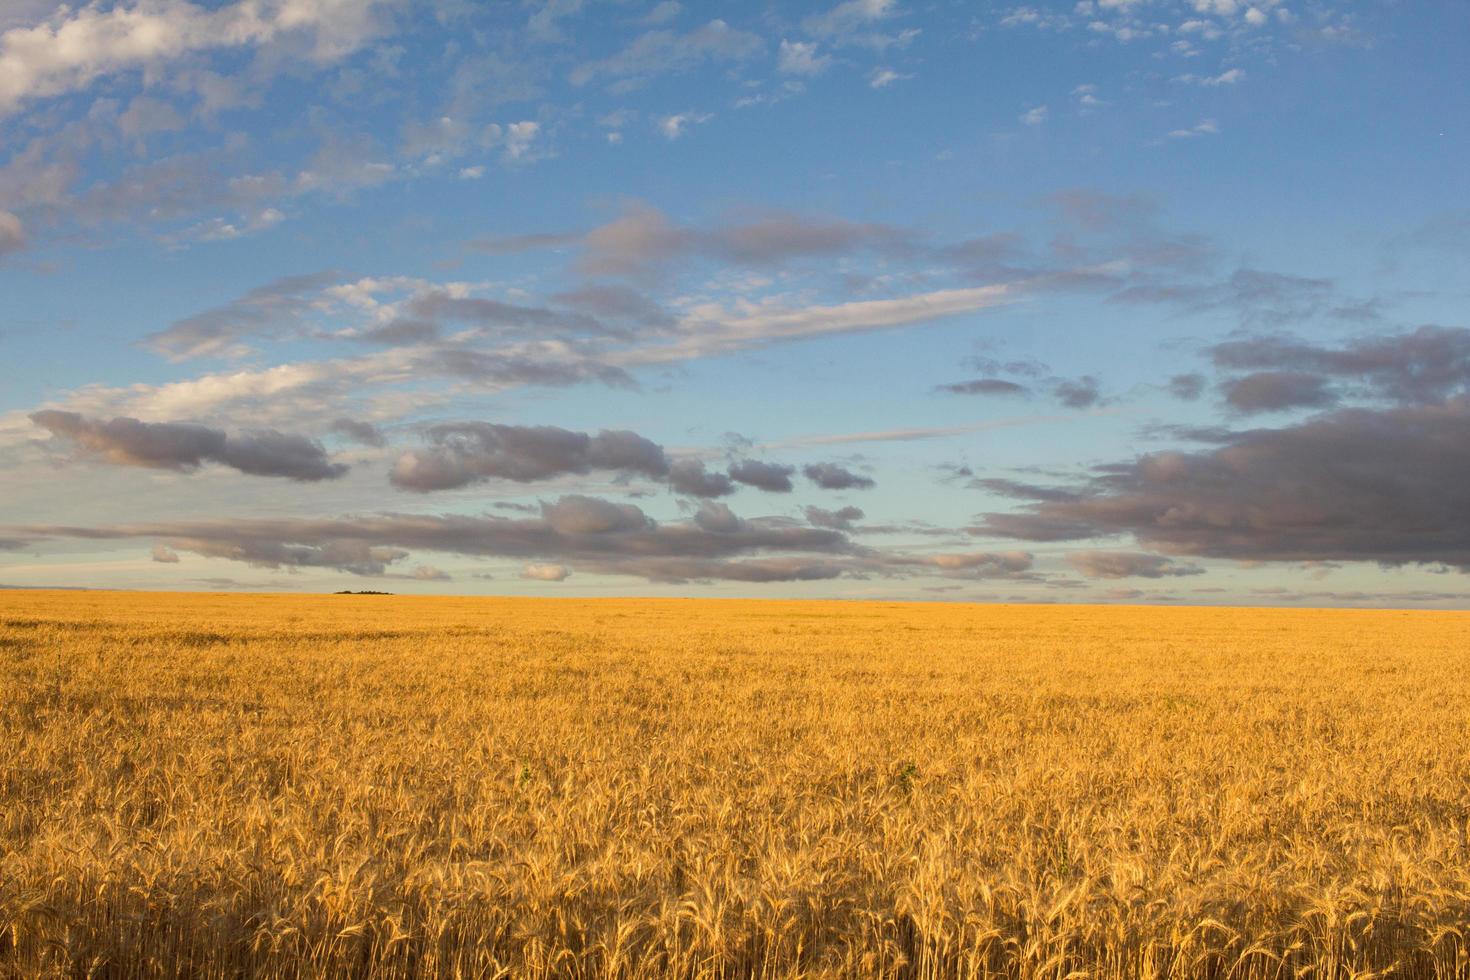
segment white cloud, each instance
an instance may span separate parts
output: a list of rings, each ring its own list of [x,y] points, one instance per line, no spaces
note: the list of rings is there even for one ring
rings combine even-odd
[[[888,68],[879,68],[873,70],[869,78],[869,86],[874,89],[882,89],[896,82],[913,78],[913,74],[903,74]]]
[[[713,118],[712,114],[702,113],[686,112],[663,117],[657,120],[657,126],[660,132],[669,140],[675,140],[681,137],[688,126],[701,124]]]
[[[505,152],[509,158],[518,160],[526,158],[530,152],[532,144],[540,134],[540,128],[539,123],[532,121],[522,121],[510,124],[507,128],[505,140]]]
[[[812,76],[822,73],[830,64],[830,57],[818,54],[817,44],[813,42],[794,42],[783,39],[780,44],[777,67],[780,73]]]
[[[1087,83],[1079,85],[1073,88],[1071,95],[1075,103],[1083,109],[1099,108],[1107,105],[1106,101],[1102,100],[1097,94],[1099,90],[1096,84]]]
[[[1214,76],[1202,76],[1194,74],[1186,74],[1175,77],[1174,81],[1179,83],[1190,84],[1207,87],[1215,87],[1238,84],[1245,76],[1245,72],[1238,68],[1232,68]]]
[[[1033,107],[1022,113],[1019,119],[1022,123],[1028,126],[1039,126],[1045,122],[1049,114],[1049,108],[1045,105]]]
[[[577,87],[604,78],[612,82],[612,91],[627,92],[658,74],[688,70],[708,61],[727,61],[748,59],[765,48],[765,43],[760,36],[734,28],[724,21],[717,19],[683,35],[667,30],[650,31],[642,35],[612,57],[576,66],[568,78]]]
[[[898,10],[895,0],[846,0],[822,14],[807,18],[802,24],[809,33],[819,36],[832,36],[848,34],[890,17]]]
[[[12,251],[17,251],[25,246],[26,240],[23,224],[17,216],[7,211],[0,210],[0,256]]]
[[[1210,119],[1204,119],[1192,127],[1173,130],[1166,135],[1170,139],[1189,139],[1205,135],[1217,134],[1219,130],[1215,121]]]
[[[9,29],[0,35],[0,113],[12,112],[26,101],[80,91],[99,78],[125,71],[156,68],[199,51],[260,46],[294,36],[310,40],[310,57],[325,62],[345,56],[378,31],[384,0],[245,0],[213,10],[184,0],[154,0],[103,8],[94,4],[75,9],[63,5],[43,23]]]
[[[550,563],[533,563],[525,565],[521,577],[531,580],[557,582],[563,581],[571,575],[571,570],[566,565]]]
[[[678,325],[679,338],[670,343],[632,350],[612,360],[620,366],[662,363],[707,357],[758,347],[776,341],[843,333],[855,333],[910,325],[1007,304],[1016,297],[1016,286],[992,285],[926,292],[899,298],[791,308],[774,304],[744,304],[734,312],[714,303],[692,307]]]
[[[663,0],[656,5],[641,19],[641,23],[649,25],[660,25],[675,19],[682,11],[682,5],[676,0]]]
[[[1222,17],[1232,17],[1238,12],[1240,5],[1238,0],[1194,0],[1193,5],[1196,12],[1203,14],[1212,14]]]

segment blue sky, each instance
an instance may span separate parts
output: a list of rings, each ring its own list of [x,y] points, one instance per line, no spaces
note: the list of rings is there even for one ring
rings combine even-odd
[[[0,584],[189,589],[779,596],[1465,607],[1470,556],[1470,179],[1467,174],[1470,9],[1460,3],[1137,0],[1032,3],[415,2],[411,0],[161,0],[79,4],[10,0],[0,18]]]

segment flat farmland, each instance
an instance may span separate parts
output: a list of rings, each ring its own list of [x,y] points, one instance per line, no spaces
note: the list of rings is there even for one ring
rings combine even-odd
[[[0,977],[402,977],[1470,977],[1470,614],[1424,612],[673,600],[559,600],[0,591]]]

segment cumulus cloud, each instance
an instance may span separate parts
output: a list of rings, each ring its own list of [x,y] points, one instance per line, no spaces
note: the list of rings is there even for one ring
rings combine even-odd
[[[29,414],[29,419],[55,436],[80,448],[84,454],[116,465],[191,471],[211,461],[254,475],[283,477],[301,482],[338,478],[348,471],[347,465],[331,463],[322,444],[310,438],[265,429],[231,435],[222,430],[189,423],[149,423],[121,416],[106,421],[67,411],[45,410]]]
[[[387,444],[386,438],[379,428],[371,422],[342,417],[337,419],[331,424],[330,429],[333,433],[366,446],[381,448]]]
[[[548,426],[519,426],[477,422],[435,424],[426,431],[429,447],[404,453],[392,468],[391,482],[399,488],[423,492],[456,488],[491,479],[532,482],[570,474],[585,474],[593,470],[610,470],[661,478],[669,473],[669,464],[661,446],[627,430],[604,430],[594,435]]]
[[[1213,434],[1219,444],[1199,451],[1166,451],[1100,467],[1091,480],[1056,499],[1037,499],[1018,512],[989,514],[971,533],[1041,541],[1133,536],[1140,544],[1171,554],[1263,561],[1369,561],[1389,565],[1440,563],[1470,570],[1470,404],[1470,399],[1463,395],[1440,403],[1380,409],[1341,408],[1286,427]]]
[[[674,462],[670,465],[668,477],[671,490],[677,494],[705,498],[715,498],[733,493],[736,489],[734,482],[727,474],[709,471],[702,461],[694,459],[682,459]]]
[[[180,557],[173,549],[161,544],[157,544],[152,548],[151,555],[151,561],[158,563],[171,564],[180,562]]]
[[[563,581],[571,575],[571,570],[564,565],[553,563],[529,563],[522,569],[522,578],[539,581],[558,582]]]
[[[748,526],[746,521],[735,514],[729,506],[723,503],[712,501],[706,501],[701,503],[693,517],[693,522],[704,530],[716,533],[738,533]]]
[[[1100,551],[1078,551],[1067,555],[1067,562],[1085,577],[1097,579],[1112,579],[1133,577],[1150,578],[1176,577],[1203,574],[1204,569],[1196,565],[1179,563],[1165,556],[1138,552]]]
[[[870,478],[854,473],[837,463],[825,462],[804,465],[802,469],[803,475],[819,487],[826,490],[870,489],[877,484]]]
[[[795,470],[794,466],[749,459],[743,459],[731,464],[728,471],[730,478],[735,481],[764,491],[781,493],[790,492],[795,488],[791,478]]]
[[[1326,407],[1336,402],[1338,396],[1328,387],[1328,379],[1311,373],[1292,371],[1262,371],[1223,382],[1221,387],[1227,406],[1241,414],[1258,414],[1307,407]]]
[[[854,522],[862,519],[866,516],[863,510],[855,506],[846,506],[833,510],[829,510],[814,506],[808,506],[804,508],[804,513],[809,523],[813,526],[841,530],[848,530],[852,528]]]

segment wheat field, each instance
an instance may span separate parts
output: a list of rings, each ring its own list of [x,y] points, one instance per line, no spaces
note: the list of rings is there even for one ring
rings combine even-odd
[[[0,977],[1470,977],[1470,616],[1457,613],[788,602],[170,595],[0,592]]]

